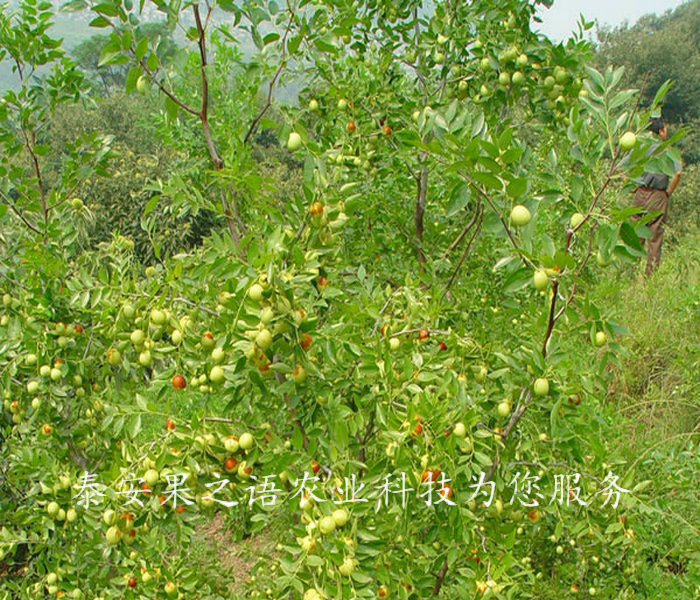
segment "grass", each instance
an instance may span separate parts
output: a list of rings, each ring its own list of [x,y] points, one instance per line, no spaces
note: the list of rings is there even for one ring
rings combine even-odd
[[[636,466],[635,481],[650,481],[642,495],[643,505],[634,526],[638,541],[638,556],[634,584],[628,590],[620,590],[619,598],[664,598],[668,600],[686,600],[700,597],[700,473],[698,457],[700,438],[700,258],[700,231],[695,230],[685,234],[675,247],[666,247],[660,268],[648,279],[643,277],[643,262],[600,284],[594,293],[605,296],[607,306],[617,306],[618,322],[630,332],[621,342],[627,354],[621,357],[621,366],[614,370],[607,400],[619,431],[615,450]]]
[[[690,432],[698,423],[700,416],[700,393],[697,388],[700,365],[700,249],[698,243],[700,231],[685,236],[680,244],[666,253],[658,270],[648,280],[642,276],[642,264],[638,265],[630,283],[618,286],[615,292],[606,298],[607,303],[618,307],[619,321],[631,334],[622,342],[628,354],[622,358],[622,367],[615,371],[609,399],[614,402],[633,429],[625,440],[636,450],[679,433]]]

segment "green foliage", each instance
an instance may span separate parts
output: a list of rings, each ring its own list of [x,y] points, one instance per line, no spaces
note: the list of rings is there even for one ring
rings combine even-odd
[[[74,191],[74,197],[80,198],[88,209],[77,214],[84,220],[90,245],[111,240],[114,231],[134,241],[137,255],[141,262],[152,263],[155,259],[154,246],[165,256],[189,249],[206,235],[216,220],[210,213],[174,211],[167,207],[162,207],[158,221],[149,231],[143,228],[141,219],[148,204],[156,195],[149,187],[158,180],[168,178],[173,171],[182,171],[179,165],[185,158],[185,154],[161,145],[156,136],[156,129],[147,116],[155,107],[154,100],[138,95],[127,96],[122,93],[116,93],[86,106],[78,104],[63,107],[53,117],[48,138],[49,151],[46,178],[51,181],[65,160],[65,149],[76,135],[108,134],[113,140],[109,177],[96,175],[86,178]]]
[[[20,81],[19,90],[6,90],[0,103],[0,146],[3,150],[0,154],[0,190],[4,210],[10,209],[35,233],[47,236],[52,226],[52,213],[71,197],[72,193],[89,174],[103,174],[111,139],[99,135],[75,136],[64,145],[65,157],[52,185],[43,178],[49,150],[45,137],[52,116],[61,105],[77,101],[85,89],[83,76],[74,63],[67,58],[59,40],[50,37],[52,11],[50,4],[28,0],[21,3],[17,10],[11,12],[2,4],[0,18],[0,60],[7,58],[12,61],[14,70]],[[70,242],[73,232],[63,231],[69,234],[65,241]]]
[[[600,66],[613,65],[626,67],[625,85],[640,88],[646,83],[643,92],[643,102],[648,103],[653,99],[656,90],[667,80],[673,80],[674,84],[664,100],[663,112],[666,119],[673,123],[686,123],[691,125],[691,135],[684,145],[685,159],[690,162],[698,162],[697,124],[700,117],[700,98],[697,92],[700,87],[700,74],[694,66],[700,59],[700,0],[691,0],[660,16],[650,15],[644,17],[632,26],[626,24],[614,29],[603,29],[599,34],[599,43],[596,61]]]
[[[96,34],[76,45],[71,52],[77,64],[81,69],[91,80],[91,84],[99,89],[103,95],[107,95],[123,88],[127,74],[127,69],[122,65],[105,65],[100,63],[100,58],[110,39],[108,35]],[[169,65],[176,51],[176,46],[165,22],[145,22],[138,27],[138,33],[156,47],[160,60],[165,66]]]
[[[698,472],[692,465],[693,454],[697,452],[697,438],[693,435],[700,413],[700,400],[695,379],[700,361],[698,298],[700,287],[700,256],[697,245],[697,229],[687,228],[677,247],[667,246],[661,267],[650,280],[624,278],[622,285],[601,284],[594,293],[620,306],[621,324],[630,332],[624,344],[625,353],[609,387],[608,403],[615,412],[615,422],[620,432],[619,451],[634,461],[638,480],[648,482],[644,514],[633,525],[639,540],[640,592],[645,597],[692,597],[700,577],[697,530],[687,519],[696,513],[697,498],[689,491],[697,487]]]
[[[671,227],[669,232],[672,240],[694,231],[700,228],[700,165],[694,164],[684,167],[679,186],[670,199],[668,221]]]
[[[646,112],[637,111],[635,93],[621,88],[622,70],[590,68],[587,41],[554,45],[529,31],[535,2],[358,2],[207,4],[157,3],[172,30],[184,27],[189,42],[166,69],[152,41],[138,28],[144,6],[110,0],[92,5],[93,26],[111,30],[99,62],[126,68],[125,90],[144,93],[137,103],[113,98],[90,109],[52,110],[38,129],[25,126],[22,113],[43,115],[37,81],[25,79],[4,143],[18,164],[37,155],[27,136],[41,136],[46,159],[11,173],[21,206],[3,197],[0,338],[1,429],[0,553],[11,568],[5,589],[16,596],[229,598],[263,598],[540,598],[547,579],[556,598],[577,587],[589,595],[638,597],[663,545],[651,539],[660,523],[644,519],[655,499],[639,476],[651,465],[621,445],[615,413],[606,402],[614,370],[624,368],[624,322],[596,285],[606,271],[630,269],[644,253],[625,205],[624,181],[648,168],[669,169],[674,139],[650,152],[653,139],[641,130],[667,90],[660,88]],[[262,551],[243,584],[212,567],[215,561],[200,541],[215,514],[236,537],[265,535],[273,539],[275,552]],[[552,500],[554,476],[579,471],[583,505]],[[271,107],[273,88],[292,78],[304,81],[303,108]],[[87,471],[108,488],[99,506],[79,507],[75,493]],[[174,475],[184,472],[192,504],[179,511],[161,501]],[[532,508],[533,491],[513,498],[512,480],[525,470],[543,477],[541,505]],[[397,496],[378,508],[377,487],[403,473],[410,492],[405,509]],[[601,506],[600,483],[613,472],[627,490],[616,509]],[[80,137],[110,132],[98,162],[70,140],[73,127]],[[346,504],[347,519],[328,517],[350,494],[345,478],[358,477],[370,502]],[[183,222],[210,214],[219,220],[200,246]],[[279,490],[275,507],[248,502],[267,475]],[[683,507],[698,475],[683,446]],[[493,505],[470,495],[480,474],[494,485]],[[318,475],[314,501],[294,496],[305,473]],[[624,163],[618,140],[629,129],[639,135]],[[207,499],[208,485],[224,477],[215,499],[239,502],[227,509]],[[426,504],[426,473],[445,475]],[[56,97],[67,97],[74,83],[58,75]],[[144,504],[124,502],[132,478]],[[532,217],[517,223],[509,217],[515,206]],[[546,274],[544,290],[532,286],[536,269]],[[215,7],[231,14],[216,28]],[[252,39],[254,53],[243,54],[243,40]],[[143,270],[150,250],[158,261]]]

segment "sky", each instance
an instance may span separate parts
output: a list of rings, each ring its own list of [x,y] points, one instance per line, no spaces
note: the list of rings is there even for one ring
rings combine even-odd
[[[540,8],[539,13],[544,22],[538,28],[554,41],[562,41],[567,38],[571,32],[576,30],[579,16],[582,12],[588,21],[597,21],[601,24],[618,25],[628,20],[631,25],[640,17],[649,13],[661,14],[682,4],[684,0],[555,0],[551,9]]]

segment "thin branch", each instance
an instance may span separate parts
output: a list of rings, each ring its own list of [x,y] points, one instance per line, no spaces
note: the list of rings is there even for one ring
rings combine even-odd
[[[295,10],[290,8],[290,17],[281,42],[282,55],[277,69],[268,85],[268,91],[265,103],[259,112],[253,120],[244,139],[244,143],[247,143],[255,131],[260,121],[271,106],[273,91],[279,77],[286,66],[288,60],[286,42],[292,26],[295,15]]]
[[[428,176],[429,172],[427,166],[421,166],[420,177],[416,183],[416,200],[414,214],[414,228],[416,236],[420,244],[418,248],[418,257],[421,269],[423,270],[425,266],[426,260],[425,254],[422,247],[424,228],[424,218],[427,202]],[[426,153],[422,151],[420,163],[425,163]]]
[[[198,309],[206,313],[219,318],[220,314],[216,311],[208,308],[207,307],[182,297],[175,297],[168,300],[171,302],[179,302]],[[140,297],[151,298],[150,294],[144,293],[130,293],[129,296],[136,297]]]
[[[501,440],[504,443],[507,438],[525,413],[532,397],[530,386],[522,388],[519,400],[515,408],[507,425],[500,434]],[[500,462],[500,455],[498,452],[486,477],[486,481],[490,481],[497,469]]]
[[[376,115],[376,111],[369,110],[365,104],[358,102],[355,106],[364,111],[368,116],[376,124],[378,129],[381,129],[381,119]],[[419,176],[411,167],[408,161],[404,161],[404,165],[409,172],[412,178],[418,182]],[[393,138],[389,138],[389,142],[394,150],[398,151],[399,149],[398,145]],[[363,137],[368,139],[374,137],[379,137],[385,135],[382,133],[376,132]]]
[[[460,260],[448,282],[445,287],[444,294],[448,293],[462,266],[466,259],[474,241],[480,230],[483,222],[483,214],[482,205],[480,204],[469,226],[469,229],[475,223],[477,223],[467,244]]]
[[[428,87],[423,76],[420,72],[417,65],[409,62],[404,59],[400,59],[400,62],[413,69],[424,90]]]
[[[141,59],[136,60],[143,70],[155,84],[163,94],[164,94],[172,101],[186,112],[192,115],[198,116],[199,112],[178,98],[159,81],[155,78],[157,70],[152,70],[148,67],[146,59],[142,57]],[[122,34],[121,30],[116,25],[110,21],[110,25],[113,31],[118,35]],[[129,49],[132,55],[136,58],[135,44],[132,42]],[[187,32],[182,26],[179,19],[176,24],[180,27],[185,35],[186,36]]]
[[[364,466],[366,459],[366,449],[368,441],[370,440],[374,432],[375,416],[376,411],[372,410],[370,415],[366,431],[360,443],[360,450],[358,456],[358,461]],[[360,467],[358,474],[358,478],[362,478],[364,471],[364,467]]]
[[[177,105],[188,113],[196,116],[199,114],[197,110],[191,107],[179,99],[171,92],[159,81],[155,79],[155,72],[150,71],[146,66],[145,60],[141,60],[140,63],[145,72],[150,76],[160,90]]]
[[[635,107],[630,115],[628,122],[628,128],[631,128],[634,119],[639,110],[641,102],[642,97],[645,89],[648,83],[651,73],[650,71],[647,71],[644,78],[638,94],[636,103]]]
[[[419,333],[423,328],[414,328],[410,329],[406,329],[389,335],[390,338],[397,337],[404,335],[409,335],[413,333]],[[445,336],[449,335],[449,332],[440,330],[430,329],[426,329],[430,335],[436,334]]]
[[[143,70],[155,84],[161,92],[167,96],[172,101],[186,112],[195,116],[199,116],[199,111],[193,108],[180,99],[164,86],[162,82],[156,79],[156,71],[151,70],[147,65],[147,61],[143,58],[138,61]],[[135,57],[135,46],[132,44],[130,50]]]
[[[241,218],[238,206],[237,196],[237,192],[234,188],[231,191],[231,204],[233,212],[233,216],[237,225],[241,235],[245,235],[245,226]]]
[[[24,85],[24,76],[22,67],[18,57],[14,56],[13,57],[14,61],[17,68],[17,71],[19,75],[21,85]]]
[[[219,155],[215,144],[212,138],[208,119],[209,95],[208,80],[206,70],[207,65],[206,40],[206,31],[202,23],[198,4],[193,4],[193,10],[198,36],[198,45],[200,57],[201,91],[201,107],[199,113],[203,132],[209,154],[215,169],[219,170],[223,169],[224,162]]]
[[[552,298],[550,304],[548,322],[546,331],[541,350],[541,353],[544,359],[547,353],[547,347],[552,334],[555,322],[555,314],[560,282],[556,278],[552,285]]]
[[[198,37],[198,45],[200,57],[200,69],[202,94],[200,111],[196,113],[200,120],[205,141],[210,158],[216,171],[221,171],[224,167],[224,161],[219,154],[211,133],[208,114],[209,106],[209,90],[207,72],[206,68],[208,64],[206,46],[206,27],[202,22],[198,4],[193,4],[193,10]],[[224,191],[221,200],[227,226],[236,247],[242,257],[244,256],[240,246],[240,236],[239,231],[244,234],[244,229],[239,215],[235,192],[231,194],[230,199],[233,206],[233,212]],[[204,23],[208,24],[212,8],[208,5],[208,12]]]
[[[233,420],[229,418],[223,417],[216,417],[206,416],[208,417],[204,417],[204,421],[208,422],[227,423],[233,423]]]
[[[574,233],[590,218],[607,188],[613,179],[615,169],[620,152],[619,148],[612,159],[606,179],[592,200],[583,220],[575,227],[567,230],[564,254],[569,255]],[[548,345],[556,322],[573,299],[575,291],[575,283],[569,297],[562,308],[557,313],[556,308],[560,282],[557,278],[553,284],[547,329],[541,349],[542,357],[546,358]],[[529,386],[522,389],[520,400],[514,411],[508,424],[502,434],[502,439],[505,440],[525,413],[532,398],[532,392]],[[587,255],[577,271],[577,275],[581,273],[591,254],[593,229],[591,228]],[[496,457],[490,470],[487,480],[492,477],[499,463],[498,457]],[[640,106],[638,102],[633,113],[632,118]]]
[[[291,418],[291,422],[297,426],[302,436],[302,442],[304,450],[308,449],[309,439],[305,427],[297,415],[296,407],[292,407],[290,404],[289,395],[285,393],[283,397]],[[285,381],[284,375],[277,370],[274,374],[275,379],[279,385],[282,385]],[[274,355],[272,360],[273,364],[278,362],[278,356]]]
[[[481,545],[483,552],[486,552],[486,547],[485,542],[486,544],[486,538],[478,525],[474,529],[477,533],[479,536],[481,541]]]
[[[490,197],[481,189],[472,182],[466,174],[460,172],[460,174],[468,183],[470,187],[488,203],[490,207],[500,220],[513,247],[517,252],[526,267],[534,267],[530,260],[523,253],[513,235],[505,219],[495,205]]]
[[[375,335],[379,324],[381,319],[381,316],[388,307],[392,300],[402,289],[401,287],[397,287],[387,299],[382,307],[379,312],[379,315],[375,321],[372,331],[371,336]]]
[[[159,81],[155,77],[157,70],[152,70],[148,67],[146,59],[142,57],[143,58],[137,60],[142,69],[165,95],[172,101],[186,112],[196,116],[200,113],[178,98]],[[116,34],[121,36],[122,32],[115,24],[110,21],[109,23],[112,29]],[[136,49],[133,40],[130,45],[129,50],[136,59]],[[187,32],[182,26],[179,20],[175,23],[180,27],[186,36]]]
[[[592,248],[595,228],[591,227],[589,235],[589,241],[586,255],[576,272],[577,277],[581,274],[588,262],[592,254]],[[570,305],[574,298],[577,288],[577,282],[574,280],[569,296],[557,313],[554,318],[555,324]]]
[[[445,251],[442,257],[443,260],[447,258],[450,253],[456,249],[474,224],[478,212],[479,212],[481,205],[477,205],[477,210],[474,215],[472,219],[467,223],[454,240]]]
[[[445,556],[440,570],[436,578],[436,582],[433,588],[433,595],[436,596],[438,595],[443,584],[443,582],[448,570],[448,560],[447,556]]]
[[[182,297],[176,297],[171,300],[173,302],[178,302],[186,304],[190,306],[198,308],[200,310],[213,316],[219,317],[221,315],[217,311],[213,310]]]
[[[21,282],[16,280],[8,275],[4,270],[0,270],[0,275],[9,281],[11,285],[16,286],[22,289],[29,291],[29,289],[26,285]],[[5,268],[10,269],[5,263],[0,263],[0,265],[5,266]],[[11,361],[6,364],[11,364]]]
[[[45,225],[48,225],[48,210],[46,200],[46,194],[38,158],[34,151],[35,139],[35,135],[33,131],[30,131],[31,139],[24,127],[22,129],[25,139],[25,146],[30,155],[34,171],[37,178],[37,183],[39,190],[43,216]]]
[[[478,427],[484,430],[493,435],[498,436],[502,436],[504,432],[499,432],[493,429],[492,429],[482,421],[480,421],[476,423],[477,427]]]
[[[4,193],[0,192],[5,200],[7,204],[10,208],[17,216],[30,230],[39,235],[43,235],[41,231],[36,227],[29,222],[19,210]]]
[[[612,180],[615,169],[620,154],[620,150],[619,148],[613,157],[609,171],[605,182],[592,201],[587,212],[581,222],[574,228],[571,230],[574,234],[585,224],[592,214],[600,198]],[[630,126],[639,109],[642,95],[648,81],[650,74],[647,72],[638,96],[637,101],[628,122]],[[568,251],[568,244],[567,246],[567,253]]]
[[[398,220],[394,220],[394,224],[396,225],[398,230],[402,233],[410,245],[414,247],[418,251],[423,252],[422,246],[419,242],[415,240],[414,236],[411,236],[401,224]]]

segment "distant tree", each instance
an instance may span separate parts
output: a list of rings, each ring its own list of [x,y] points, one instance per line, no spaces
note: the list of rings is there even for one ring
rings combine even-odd
[[[102,91],[105,95],[109,93],[110,88],[123,85],[123,83],[126,71],[122,65],[99,66],[99,61],[102,50],[105,45],[109,40],[109,36],[98,34],[92,36],[79,44],[72,51],[73,57],[78,65],[85,73],[94,85],[98,85],[102,87]]]
[[[123,89],[129,65],[104,65],[99,63],[105,46],[111,38],[107,35],[96,34],[79,44],[72,50],[72,54],[77,64],[88,77],[94,86],[104,95],[109,95],[112,90]],[[141,24],[139,29],[144,36],[157,45],[157,53],[163,64],[168,64],[174,55],[177,47],[165,22],[149,22]]]
[[[700,126],[700,28],[700,0],[691,0],[662,15],[646,15],[633,25],[625,24],[616,28],[604,28],[598,31],[598,46],[597,61],[600,66],[611,64],[626,67],[625,84],[639,88],[648,74],[648,80],[642,99],[644,103],[649,104],[660,86],[669,78],[675,82],[665,100],[663,110],[665,118],[673,123],[691,123],[691,132]],[[695,161],[700,160],[700,153],[695,149],[698,137],[690,136],[685,140],[684,149],[688,159]]]

